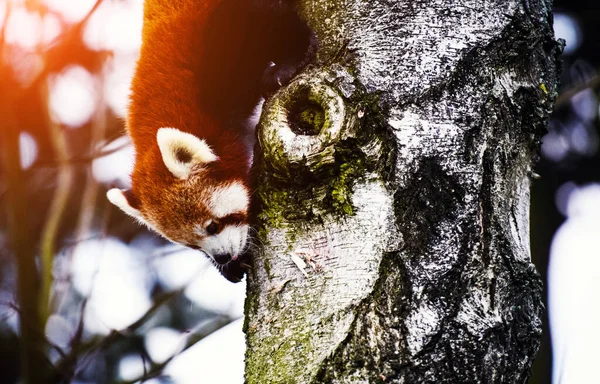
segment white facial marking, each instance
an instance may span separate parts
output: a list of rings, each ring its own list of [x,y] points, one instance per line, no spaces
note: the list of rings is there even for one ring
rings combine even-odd
[[[193,167],[198,164],[213,162],[218,159],[206,142],[191,134],[179,130],[175,128],[160,128],[157,132],[157,142],[165,165],[174,176],[181,179],[185,179],[189,177]],[[189,156],[189,161],[183,162],[178,156],[181,152]]]
[[[223,217],[238,212],[247,212],[249,204],[249,194],[247,188],[239,182],[234,182],[224,187],[215,189],[211,196],[211,200],[208,206],[213,216],[218,217]]]
[[[107,197],[110,202],[119,208],[125,213],[139,220],[143,220],[141,214],[139,210],[132,207],[129,203],[123,191],[114,187],[107,192]]]
[[[212,236],[208,236],[199,243],[200,248],[211,256],[219,254],[228,254],[234,257],[239,255],[244,249],[247,243],[248,225],[228,225],[220,233]]]

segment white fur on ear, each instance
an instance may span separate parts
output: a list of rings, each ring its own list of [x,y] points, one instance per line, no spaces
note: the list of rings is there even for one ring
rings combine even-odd
[[[198,164],[207,163],[217,160],[218,158],[204,140],[200,139],[193,135],[179,130],[175,128],[160,128],[157,133],[157,141],[165,165],[174,176],[180,179],[184,179],[188,178],[194,166]]]
[[[110,202],[119,208],[124,212],[129,215],[139,220],[143,220],[140,211],[137,209],[132,207],[129,203],[123,191],[114,187],[107,192],[107,197]]]

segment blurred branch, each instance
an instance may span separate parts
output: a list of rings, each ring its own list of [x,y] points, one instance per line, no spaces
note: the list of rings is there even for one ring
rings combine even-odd
[[[4,306],[12,310],[24,321],[26,326],[31,328],[33,332],[36,331],[32,324],[29,324],[27,318],[21,315],[21,311],[19,307],[16,303],[12,302],[0,302],[0,306]],[[41,334],[37,336],[44,339],[45,343],[51,348],[55,350],[61,357],[65,357],[66,355],[65,351],[61,347],[57,345],[47,338],[45,334]]]
[[[124,381],[120,381],[119,384],[132,384],[141,382],[160,376],[167,365],[176,357],[196,344],[207,336],[231,323],[236,320],[228,316],[221,316],[207,321],[200,324],[183,337],[181,348],[163,362],[159,363],[151,362],[151,365],[147,371],[142,375],[132,380]]]
[[[555,102],[555,108],[561,107],[568,102],[578,93],[584,90],[589,89],[596,90],[600,85],[600,75],[595,75],[584,83],[573,87],[562,92],[557,98]]]
[[[69,345],[69,354],[61,356],[61,359],[55,364],[56,368],[57,381],[63,381],[72,379],[75,374],[78,363],[81,356],[90,350],[90,347],[82,343],[85,325],[84,323],[86,310],[89,298],[84,298],[81,304],[76,332],[71,339]],[[101,234],[98,238],[106,239],[106,227],[108,223],[111,211],[108,205],[104,210],[102,217],[100,229]],[[67,295],[61,294],[60,289],[57,287],[56,291],[57,299],[67,305]],[[69,255],[67,259],[72,260],[72,255]],[[70,281],[70,278],[65,278],[64,281]],[[73,253],[72,247],[68,252]],[[72,273],[69,270],[68,274]],[[84,239],[77,239],[81,241]]]
[[[91,162],[94,160],[110,155],[128,147],[132,145],[129,141],[116,147],[106,150],[102,150],[92,154],[88,156],[80,157],[76,157],[69,160],[70,164],[86,164]]]
[[[183,292],[185,287],[174,291],[165,293],[157,297],[152,306],[135,322],[122,330],[113,330],[106,336],[99,339],[94,339],[79,343],[79,341],[72,341],[71,346],[71,351],[57,362],[56,366],[57,371],[62,374],[70,378],[75,371],[78,361],[90,356],[98,350],[102,350],[112,345],[122,339],[130,337],[136,334],[158,310],[158,309]],[[83,306],[78,329],[82,329],[83,313],[85,309],[85,305]]]
[[[96,338],[83,342],[81,342],[83,327],[84,312],[87,303],[87,299],[82,306],[78,328],[76,334],[71,341],[70,352],[56,363],[56,371],[63,378],[70,378],[75,375],[77,369],[84,369],[87,363],[82,361],[90,358],[97,352],[106,349],[120,341],[137,335],[144,326],[152,319],[159,309],[168,303],[176,297],[180,296],[194,279],[193,278],[185,284],[176,290],[164,293],[156,297],[152,306],[136,321],[124,329],[120,330],[112,330],[106,337]],[[180,352],[184,351],[211,333],[219,329],[235,320],[228,316],[218,316],[216,318],[200,324],[196,327],[186,336]],[[176,356],[172,356],[168,361],[158,364],[152,363],[150,370],[144,374],[155,377],[160,374],[160,371]]]
[[[45,355],[46,343],[44,337],[44,324],[41,320],[39,309],[40,292],[39,287],[39,278],[34,245],[29,239],[28,228],[28,221],[23,219],[28,217],[26,194],[22,169],[20,163],[20,146],[19,141],[20,131],[13,113],[11,94],[8,92],[3,94],[0,103],[0,113],[2,124],[0,128],[0,137],[3,173],[7,186],[5,204],[8,220],[8,230],[12,251],[17,268],[17,297],[20,317],[21,355],[21,362],[22,382],[28,384],[45,383],[51,370]]]
[[[57,376],[55,381],[67,380],[70,382],[74,375],[78,356],[72,351],[78,350],[80,346],[84,329],[84,316],[88,301],[84,299],[81,306],[79,319],[76,331],[70,342],[70,353],[61,355],[61,359],[56,366],[55,372]]]
[[[21,382],[25,384],[45,383],[51,371],[51,366],[46,357],[46,344],[44,334],[44,326],[40,319],[38,310],[39,296],[39,277],[36,262],[35,248],[29,238],[28,221],[23,219],[28,217],[26,193],[23,172],[20,162],[20,129],[14,111],[15,96],[18,91],[11,76],[12,70],[1,60],[5,53],[5,33],[6,23],[3,23],[0,33],[0,84],[3,84],[3,91],[0,95],[0,153],[2,164],[2,174],[6,187],[5,196],[3,200],[7,218],[7,233],[17,271],[17,313],[19,314]],[[5,19],[8,19],[11,9],[11,2],[5,2]]]
[[[92,154],[88,156],[74,157],[67,160],[68,165],[87,165],[93,161],[100,158],[110,155],[119,151],[126,148],[131,145],[130,141],[111,149],[107,150],[102,150]],[[56,162],[37,162],[34,167],[37,168],[44,168],[49,167],[53,168],[59,166],[60,164]]]
[[[88,168],[86,177],[84,190],[82,194],[81,205],[79,212],[79,219],[75,235],[75,244],[85,240],[90,232],[92,225],[98,192],[99,187]],[[103,139],[105,132],[106,123],[104,106],[100,106],[91,124],[92,134],[90,144],[91,148],[96,143]],[[84,328],[84,319],[85,311],[87,307],[88,299],[84,298],[81,306],[77,328],[75,333],[70,341],[69,351],[79,350],[81,344]],[[63,378],[70,379],[73,377],[77,361],[77,356],[73,354],[62,355],[62,365],[57,371]],[[66,295],[68,285],[63,284],[55,284],[54,291],[54,296],[58,303],[66,301]],[[72,265],[72,249],[65,255],[68,265]],[[72,170],[70,160],[67,160],[60,165],[63,169],[66,167]],[[66,276],[63,281],[67,282],[72,281]],[[70,271],[65,274],[70,276]],[[65,289],[60,289],[63,285]],[[106,236],[104,232],[102,236]]]
[[[79,211],[79,217],[75,236],[77,241],[81,241],[88,236],[92,227],[93,221],[99,190],[99,184],[94,178],[91,171],[88,166],[86,174],[85,186],[82,194],[81,207]],[[91,130],[90,151],[93,151],[95,143],[101,142],[104,138],[106,130],[106,106],[101,102],[91,124]],[[99,96],[103,98],[103,93]],[[72,260],[68,260],[70,265]]]
[[[96,0],[95,4],[86,15],[82,19],[56,38],[50,44],[48,49],[45,53],[45,59],[46,65],[39,75],[38,79],[46,79],[50,73],[61,71],[67,64],[72,64],[73,54],[72,50],[76,47],[84,48],[85,44],[82,38],[83,30],[90,18],[103,2],[103,0]],[[84,60],[95,60],[89,55],[85,55],[88,57],[80,57]],[[86,63],[79,63],[87,67]],[[87,49],[81,49],[83,53]]]
[[[61,126],[55,123],[48,117],[48,126],[50,130],[50,134],[51,144],[55,154],[59,167],[57,178],[57,185],[51,202],[47,219],[42,232],[41,243],[41,271],[42,279],[40,305],[39,311],[41,318],[42,324],[45,324],[50,312],[50,303],[53,278],[53,262],[56,249],[56,241],[61,222],[66,209],[74,179],[74,173],[72,168],[68,166],[69,153],[68,146],[65,135]],[[48,92],[47,87],[44,87],[44,93]]]

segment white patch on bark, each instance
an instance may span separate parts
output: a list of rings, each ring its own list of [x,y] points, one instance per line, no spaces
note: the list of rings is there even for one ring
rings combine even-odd
[[[394,223],[393,197],[380,180],[374,179],[358,183],[354,186],[353,202],[355,214],[340,222],[338,218],[330,217],[322,227],[312,227],[310,232],[302,233],[297,229],[272,229],[268,234],[269,253],[256,258],[256,271],[261,281],[268,281],[272,288],[270,295],[276,294],[278,298],[260,297],[258,312],[263,315],[259,318],[255,316],[249,326],[253,331],[249,336],[249,345],[267,342],[282,348],[290,348],[295,345],[302,346],[304,359],[300,361],[277,362],[278,366],[295,367],[302,377],[296,382],[308,382],[322,362],[346,337],[354,318],[353,308],[371,293],[379,275],[379,266],[384,252],[393,244],[397,246],[399,237],[389,223]],[[307,278],[291,259],[290,249],[310,249],[315,263],[320,266],[319,270],[306,269]],[[264,259],[269,261],[269,274],[264,267]],[[296,241],[290,242],[290,232],[297,236]],[[292,358],[293,354],[283,354],[283,359]]]
[[[493,93],[496,97],[501,98],[506,94],[509,98],[513,97],[516,91],[522,88],[531,88],[532,86],[531,81],[525,81],[519,80],[517,74],[513,71],[509,71],[504,72],[500,73],[495,79],[493,89]]]
[[[359,58],[359,80],[371,91],[386,89],[391,91],[395,100],[402,94],[421,94],[429,88],[437,85],[452,72],[463,55],[461,51],[467,50],[476,44],[480,47],[483,41],[490,41],[498,36],[509,21],[508,17],[515,12],[517,2],[506,2],[505,7],[498,7],[494,0],[470,0],[454,5],[451,12],[446,12],[446,20],[440,23],[439,9],[448,9],[447,1],[441,0],[424,2],[404,1],[391,6],[383,0],[372,0],[367,7],[362,1],[352,1],[348,12],[357,26],[348,30],[352,48],[356,48]],[[398,14],[411,14],[409,18],[399,18]],[[382,8],[392,8],[386,12],[382,12]],[[465,23],[463,19],[468,19],[470,23]]]
[[[409,332],[406,336],[409,351],[413,356],[420,351],[430,340],[433,335],[438,331],[440,322],[443,316],[437,308],[426,302],[420,304],[417,308],[408,315],[405,321],[406,326]]]
[[[511,208],[512,212],[511,228],[511,232],[515,245],[519,248],[519,252],[514,253],[517,256],[522,256],[522,259],[527,261],[531,260],[530,243],[529,219],[530,213],[530,193],[531,181],[527,175],[523,175],[520,180],[517,181],[517,190],[514,195],[516,200]]]

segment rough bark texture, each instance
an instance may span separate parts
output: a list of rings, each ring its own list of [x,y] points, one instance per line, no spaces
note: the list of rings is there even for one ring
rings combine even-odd
[[[258,134],[260,149],[256,157],[259,247],[249,279],[245,329],[247,334],[246,383],[525,383],[528,377],[541,332],[541,281],[529,259],[529,192],[532,169],[555,95],[559,46],[552,37],[550,2],[542,0],[458,0],[346,1],[305,0],[301,9],[318,35],[321,44],[318,62],[265,105]]]

